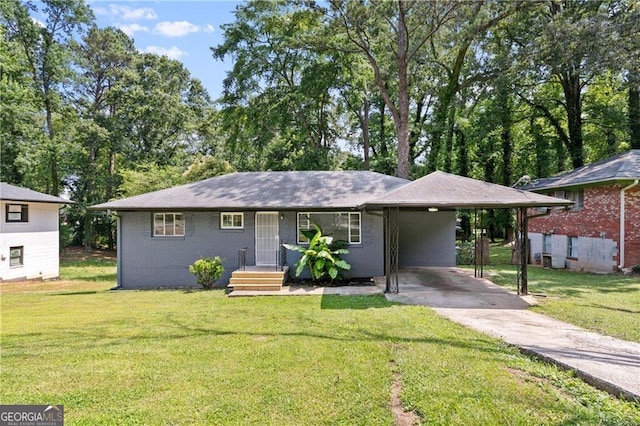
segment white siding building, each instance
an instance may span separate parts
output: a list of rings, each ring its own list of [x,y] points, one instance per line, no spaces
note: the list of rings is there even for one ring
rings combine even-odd
[[[0,182],[0,281],[30,279],[50,279],[59,277],[59,207],[70,202],[61,198]]]

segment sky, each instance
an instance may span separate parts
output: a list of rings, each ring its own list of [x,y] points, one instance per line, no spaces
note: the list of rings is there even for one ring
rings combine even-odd
[[[101,28],[111,26],[121,29],[134,39],[136,48],[142,52],[149,52],[164,55],[182,62],[194,78],[200,79],[214,101],[220,96],[222,91],[222,83],[227,71],[232,67],[229,59],[223,62],[213,58],[210,48],[223,42],[222,24],[234,22],[234,11],[241,1],[219,0],[181,1],[157,1],[89,0],[88,3],[95,15],[97,24]]]

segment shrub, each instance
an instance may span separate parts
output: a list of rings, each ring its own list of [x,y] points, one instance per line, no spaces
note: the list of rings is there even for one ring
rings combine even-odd
[[[318,281],[329,277],[332,281],[336,279],[342,278],[342,272],[351,268],[350,264],[340,258],[340,255],[350,253],[346,248],[348,242],[341,240],[333,240],[333,237],[323,235],[321,228],[316,224],[312,222],[313,230],[302,230],[303,235],[309,240],[309,246],[304,246],[288,244],[284,244],[285,248],[302,253],[300,260],[295,264],[296,268],[296,276],[300,275],[306,266],[309,270],[314,281]]]
[[[223,261],[217,256],[213,258],[202,258],[195,261],[189,268],[190,273],[194,274],[199,285],[205,289],[209,289],[213,287],[216,281],[220,279],[224,271]]]
[[[639,274],[640,276],[640,264],[633,266],[631,269],[634,274]]]

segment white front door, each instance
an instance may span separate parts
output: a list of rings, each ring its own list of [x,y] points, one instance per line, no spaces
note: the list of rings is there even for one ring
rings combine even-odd
[[[257,212],[255,220],[256,224],[256,265],[272,266],[277,264],[278,254],[280,243],[278,229],[278,212]]]

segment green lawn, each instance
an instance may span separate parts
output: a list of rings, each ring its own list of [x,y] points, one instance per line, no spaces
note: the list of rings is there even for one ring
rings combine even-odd
[[[511,424],[590,424],[631,425],[640,423],[640,405],[617,400],[584,384],[570,374],[524,356],[497,340],[449,322],[424,307],[398,305],[387,302],[382,296],[364,297],[329,296],[228,298],[223,291],[108,291],[114,284],[113,265],[77,263],[63,265],[61,282],[1,285],[2,343],[0,403],[64,404],[67,424],[297,424],[394,425],[390,390],[401,385],[400,399],[407,410],[415,410],[424,424],[463,425]]]
[[[528,271],[530,293],[543,296],[536,299],[541,303],[532,308],[533,310],[596,332],[631,341],[640,342],[640,276],[628,276],[613,274],[595,274],[562,270],[545,269],[538,266],[529,266]],[[496,244],[490,247],[491,264],[485,267],[485,276],[493,282],[516,291],[516,267],[510,264],[510,247]]]

